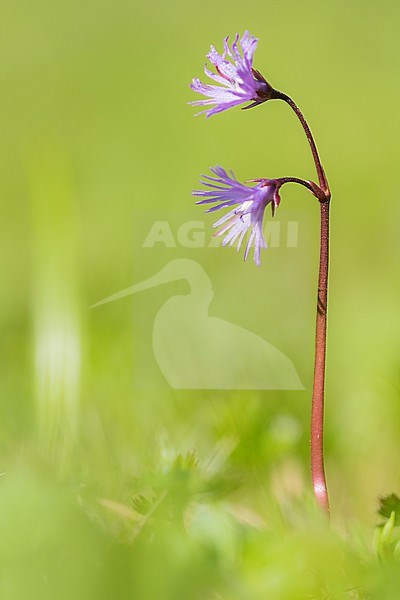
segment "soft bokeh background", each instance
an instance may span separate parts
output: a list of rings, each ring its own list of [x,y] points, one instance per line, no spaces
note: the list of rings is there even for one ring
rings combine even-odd
[[[400,491],[399,294],[399,78],[398,27],[400,7],[394,0],[343,2],[177,2],[93,1],[5,0],[0,5],[0,36],[1,334],[0,590],[3,598],[321,598],[364,597],[381,599],[398,597],[397,570],[390,564],[384,574],[375,559],[372,540],[379,495]],[[274,101],[246,113],[236,109],[208,120],[194,118],[188,81],[201,73],[209,45],[246,28],[260,39],[254,65],[278,88],[293,96],[310,121],[333,190],[327,379],[326,464],[332,507],[332,532],[328,535],[313,509],[309,490],[308,439],[318,247],[318,209],[305,190],[287,186],[276,218],[281,225],[281,244],[263,253],[260,269],[228,249],[187,247],[178,241],[176,227],[189,220],[205,222],[207,242],[212,220],[193,205],[190,193],[200,174],[216,163],[234,169],[239,179],[286,176],[314,177],[310,154],[298,123],[285,104]],[[175,257],[199,262],[214,285],[210,315],[235,323],[267,340],[291,358],[304,385],[305,391],[187,391],[170,389],[152,355],[152,328],[155,315],[171,296],[188,293],[187,283],[179,280],[91,310],[93,303],[154,274]],[[153,221],[169,222],[175,246],[141,247]],[[284,234],[288,221],[298,222],[298,246],[287,249]]]

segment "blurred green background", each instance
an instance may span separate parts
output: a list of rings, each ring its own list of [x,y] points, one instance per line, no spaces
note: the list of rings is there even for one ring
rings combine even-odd
[[[170,2],[7,0],[0,3],[0,65],[1,337],[0,594],[2,598],[147,599],[226,598],[399,598],[398,562],[381,565],[374,554],[373,536],[378,496],[400,491],[399,295],[398,106],[400,98],[398,38],[400,7],[396,1],[316,2]],[[318,208],[303,189],[286,186],[276,218],[284,232],[289,221],[298,223],[298,246],[290,249],[283,242],[263,253],[260,268],[228,249],[186,247],[177,241],[176,227],[187,221],[204,221],[207,241],[213,220],[192,203],[191,191],[202,173],[215,163],[234,170],[239,179],[287,176],[314,178],[312,160],[299,124],[284,103],[270,102],[246,113],[237,108],[206,120],[185,104],[195,98],[187,83],[201,72],[211,42],[220,50],[223,37],[248,30],[259,38],[254,64],[273,85],[292,96],[303,110],[314,133],[332,189],[331,255],[326,412],[326,468],[332,507],[332,527],[329,533],[312,505],[308,464],[308,427],[311,391],[319,225]],[[258,334],[286,354],[297,369],[305,391],[174,391],[162,377],[152,352],[152,323],[168,298],[188,291],[182,280],[92,310],[91,306],[105,297],[149,277],[177,257],[199,262],[212,282],[214,294],[209,313]],[[142,248],[153,221],[170,222],[176,245]]]

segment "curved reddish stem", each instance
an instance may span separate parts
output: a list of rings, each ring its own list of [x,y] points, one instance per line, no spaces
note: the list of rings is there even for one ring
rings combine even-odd
[[[275,91],[274,98],[280,99],[284,101],[292,108],[299,120],[302,126],[308,141],[312,153],[320,187],[325,192],[325,201],[330,200],[330,192],[329,187],[324,170],[321,163],[316,145],[310,129],[306,120],[300,109],[292,99],[288,95],[278,91]]]
[[[310,446],[311,470],[313,489],[316,500],[323,510],[329,515],[329,502],[324,465],[323,435],[326,346],[327,312],[328,267],[329,261],[329,211],[331,194],[324,170],[321,163],[316,145],[310,129],[306,120],[299,108],[289,96],[274,89],[273,98],[284,100],[294,111],[302,126],[310,146],[319,182],[319,188],[313,182],[295,181],[307,187],[316,186],[311,190],[320,202],[320,251],[317,304],[314,370],[310,432]]]
[[[278,179],[280,186],[289,183],[296,183],[301,185],[305,187],[318,199],[324,198],[324,193],[319,186],[318,186],[312,181],[308,181],[295,177],[283,177]]]

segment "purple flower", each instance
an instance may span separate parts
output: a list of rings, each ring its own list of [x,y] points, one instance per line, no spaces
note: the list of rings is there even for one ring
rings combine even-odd
[[[211,109],[204,111],[207,117],[244,102],[253,102],[248,108],[264,102],[272,97],[273,89],[258,71],[252,68],[253,55],[257,45],[258,40],[245,31],[240,41],[241,52],[237,49],[239,37],[237,33],[231,47],[228,46],[228,36],[224,41],[224,50],[222,57],[212,45],[207,57],[215,69],[216,73],[212,72],[205,66],[204,70],[206,75],[220,85],[203,84],[199,79],[194,78],[190,85],[192,90],[207,97],[207,99],[193,101],[188,103],[197,106],[216,105]]]
[[[264,212],[267,205],[271,203],[272,215],[280,202],[279,191],[280,181],[265,179],[251,180],[257,184],[251,187],[238,182],[232,171],[229,176],[220,165],[210,169],[215,177],[204,175],[204,181],[200,182],[210,189],[193,191],[193,195],[204,198],[196,203],[203,204],[216,203],[205,212],[211,212],[236,205],[212,226],[221,228],[213,235],[219,236],[224,235],[222,246],[228,245],[232,247],[235,243],[238,251],[247,232],[249,232],[244,254],[244,260],[246,260],[251,247],[254,246],[254,260],[256,264],[260,265],[260,249],[268,247],[263,238],[262,228]]]

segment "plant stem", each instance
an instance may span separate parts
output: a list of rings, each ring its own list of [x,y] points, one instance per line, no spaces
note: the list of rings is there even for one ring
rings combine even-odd
[[[305,118],[301,111],[294,101],[287,95],[276,90],[274,97],[275,97],[284,101],[292,108],[299,120],[303,128],[310,146],[320,186],[326,195],[326,200],[330,195],[329,186],[319,156],[315,142],[312,135],[311,131]]]
[[[318,504],[329,516],[329,501],[324,468],[323,437],[325,375],[327,314],[328,265],[329,261],[329,211],[331,194],[324,170],[321,163],[316,145],[307,122],[299,108],[291,98],[282,92],[276,91],[274,97],[285,101],[293,110],[301,123],[310,146],[322,194],[318,197],[320,204],[320,252],[316,320],[315,349],[314,371],[311,416],[310,435],[311,472],[314,495]]]
[[[329,257],[329,201],[320,202],[321,232],[320,237],[320,254],[318,286],[315,343],[315,353],[311,419],[310,445],[311,451],[311,470],[314,495],[319,505],[329,514],[329,502],[324,467],[323,442],[324,398],[325,367],[326,351],[327,306],[328,261]]]
[[[296,183],[301,185],[307,188],[316,198],[320,199],[324,197],[324,193],[315,183],[311,181],[307,181],[296,177],[283,177],[278,180],[280,185],[288,183]]]

